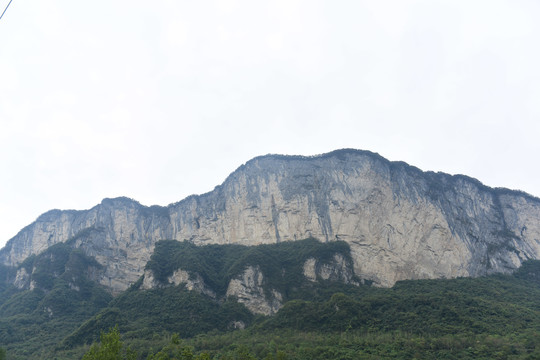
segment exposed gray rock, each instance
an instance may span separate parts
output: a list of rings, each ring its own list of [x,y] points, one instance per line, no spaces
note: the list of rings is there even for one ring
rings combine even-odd
[[[185,284],[186,289],[192,291],[196,291],[211,297],[215,299],[216,295],[211,288],[207,286],[202,278],[199,274],[194,274],[190,275],[186,270],[178,269],[170,276],[169,276],[166,283],[159,282],[155,277],[152,270],[145,270],[144,275],[143,282],[140,289],[146,290],[175,285]]]
[[[94,257],[106,268],[99,281],[115,292],[124,290],[141,276],[157,241],[163,239],[189,240],[197,244],[213,243],[254,245],[314,237],[322,241],[343,240],[350,244],[356,277],[369,280],[380,286],[392,286],[398,279],[447,278],[514,271],[525,259],[540,259],[540,200],[521,192],[489,188],[474,179],[440,173],[424,172],[400,162],[390,162],[376,154],[354,150],[340,150],[328,154],[312,157],[270,155],[256,158],[243,165],[229,176],[224,183],[207,194],[189,197],[167,207],[147,207],[127,198],[107,199],[92,209],[83,211],[49,211],[25,228],[0,251],[0,262],[7,265],[18,265],[29,255],[39,253],[55,243],[71,240],[89,255]]]
[[[305,261],[303,268],[304,275],[309,281],[315,282],[319,279],[328,280],[358,285],[358,284],[354,279],[354,272],[352,268],[341,254],[337,253],[333,256],[332,262],[322,262],[318,261],[314,258],[310,258]]]
[[[22,268],[18,269],[16,275],[13,285],[20,289],[25,289],[29,288],[30,284],[30,275],[23,266]]]
[[[245,329],[246,325],[243,321],[233,321],[229,324],[229,328],[236,329]]]
[[[143,281],[141,287],[142,290],[147,290],[159,288],[163,286],[159,281],[155,279],[154,274],[152,270],[145,270],[144,273],[143,277]]]
[[[226,294],[227,297],[232,296],[237,298],[238,302],[242,303],[253,313],[257,314],[270,315],[275,313],[281,308],[283,299],[281,294],[275,290],[271,290],[271,296],[267,297],[264,292],[263,285],[264,276],[259,267],[260,266],[250,266],[245,269],[243,273],[229,282]]]
[[[52,210],[42,215],[33,223],[25,228],[6,245],[0,252],[0,261],[8,265],[17,265],[30,255],[37,254],[58,242],[73,241],[76,247],[82,248],[87,255],[95,257],[98,262],[104,266],[104,271],[100,272],[98,282],[110,288],[113,293],[118,293],[126,289],[142,275],[146,263],[149,259],[156,239],[171,238],[172,234],[166,232],[169,226],[168,213],[166,209],[158,207],[145,207],[134,201],[126,198],[104,199],[101,204],[89,210],[83,211],[66,211]]]
[[[304,262],[303,271],[305,277],[310,281],[314,282],[317,281],[317,272],[316,268],[317,262],[315,258],[310,258]]]
[[[187,290],[194,291],[204,294],[213,298],[217,297],[216,296],[215,292],[207,286],[202,278],[199,274],[189,274],[188,272],[181,269],[177,269],[168,279],[169,283],[177,285],[184,283]]]

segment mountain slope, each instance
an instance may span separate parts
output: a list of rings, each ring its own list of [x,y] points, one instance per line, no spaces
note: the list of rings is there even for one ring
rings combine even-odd
[[[271,315],[279,311],[283,304],[292,299],[313,299],[322,287],[347,285],[354,287],[352,273],[349,246],[343,242],[320,243],[312,238],[300,241],[250,247],[237,245],[214,245],[196,246],[188,242],[180,242],[167,240],[158,242],[142,279],[117,297],[102,311],[84,324],[71,336],[64,341],[65,345],[73,346],[97,339],[100,330],[112,327],[116,324],[131,337],[152,335],[157,329],[180,333],[184,337],[190,337],[215,329],[222,331],[245,327],[251,324],[256,315]],[[337,257],[344,259],[344,266],[333,261]],[[175,275],[180,272],[187,273],[180,281]],[[314,262],[312,269],[304,264]]]
[[[323,241],[343,240],[350,245],[356,276],[382,286],[390,286],[400,279],[449,278],[513,271],[526,259],[540,259],[540,200],[524,193],[502,189],[491,189],[468,177],[421,171],[404,163],[392,162],[370,152],[354,150],[340,150],[312,157],[268,155],[251,160],[231,174],[224,183],[207,194],[190,197],[166,207],[147,207],[127,198],[107,199],[92,209],[84,211],[51,211],[41,216],[12,239],[0,252],[0,263],[14,267],[32,254],[39,253],[54,244],[71,240],[88,255],[94,257],[105,268],[99,282],[118,294],[126,289],[140,277],[157,241],[164,239],[189,240],[195,244],[239,244],[246,245],[267,244],[313,237]]]
[[[134,285],[114,298],[93,281],[103,270],[102,266],[75,247],[75,240],[57,244],[40,254],[27,259],[16,270],[26,269],[27,278],[20,276],[19,288],[5,281],[16,274],[0,268],[0,346],[6,348],[10,359],[79,359],[100,332],[117,325],[142,358],[165,345],[162,341],[176,332],[196,345],[198,350],[210,350],[216,355],[239,348],[234,342],[245,342],[259,359],[266,357],[269,339],[286,339],[290,346],[281,345],[290,358],[359,358],[361,354],[371,354],[378,359],[391,350],[393,358],[468,358],[467,353],[474,350],[485,354],[484,358],[525,358],[540,349],[539,337],[540,261],[528,261],[512,275],[495,275],[477,278],[401,281],[390,289],[356,284],[350,270],[352,259],[348,244],[341,241],[324,243],[309,239],[258,246],[220,245],[195,246],[192,242],[159,241],[143,275]],[[273,302],[278,297],[283,304],[273,316],[261,316],[248,309],[250,300]],[[230,296],[229,290],[236,287],[237,279],[244,283],[246,292]],[[305,332],[312,334],[290,343],[290,337],[282,334],[297,334]],[[409,353],[403,347],[404,342],[424,356]],[[244,276],[248,269],[257,269],[258,275]],[[176,275],[183,271],[188,273],[181,279]],[[245,327],[245,332],[230,331]],[[319,343],[321,338],[334,339]],[[377,345],[382,339],[384,348]],[[349,353],[346,357],[334,354]],[[31,289],[23,289],[28,282]]]
[[[59,242],[38,255],[29,257],[19,266],[17,280],[13,282],[14,273],[0,268],[0,320],[0,345],[6,345],[10,350],[16,348],[21,358],[37,358],[43,349],[50,349],[55,347],[61,339],[75,330],[86,320],[107,305],[112,299],[111,294],[95,282],[95,276],[103,269],[97,262],[69,244]]]

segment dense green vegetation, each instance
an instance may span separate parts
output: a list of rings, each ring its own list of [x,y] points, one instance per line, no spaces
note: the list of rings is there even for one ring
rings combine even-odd
[[[184,341],[183,345],[194,356],[223,359],[413,359],[540,359],[540,316],[539,297],[540,261],[529,261],[513,275],[500,275],[471,279],[404,281],[389,289],[341,285],[341,290],[323,301],[324,295],[312,300],[291,300],[274,317],[258,318],[250,328],[240,331],[201,334]],[[167,348],[166,336],[127,341],[138,351],[139,359],[154,359],[157,353],[151,349]],[[185,359],[179,355],[165,359]],[[328,295],[333,291],[320,291]]]
[[[152,270],[156,278],[164,283],[175,270],[180,268],[189,272],[199,274],[208,286],[214,290],[218,296],[224,296],[230,280],[244,271],[246,267],[250,265],[259,266],[265,277],[265,289],[275,289],[285,296],[292,299],[300,295],[289,293],[306,282],[303,273],[303,264],[309,258],[317,258],[321,263],[329,262],[336,253],[340,254],[352,264],[349,246],[344,242],[339,241],[328,243],[322,243],[314,239],[305,239],[307,240],[266,245],[253,246],[231,245],[215,245],[197,246],[187,241],[182,242],[174,241],[161,241],[157,243],[153,255],[146,268]]]
[[[178,333],[183,337],[190,337],[213,330],[222,331],[233,330],[234,324],[240,322],[243,326],[252,324],[256,317],[234,299],[225,297],[227,285],[232,278],[238,275],[249,265],[258,265],[264,275],[264,289],[276,289],[284,295],[285,300],[292,298],[306,298],[320,297],[325,291],[329,297],[335,290],[330,283],[326,286],[317,286],[303,278],[303,264],[308,258],[313,257],[324,263],[330,261],[335,253],[339,253],[351,261],[348,246],[343,242],[336,242],[325,244],[312,239],[302,241],[252,247],[233,245],[222,246],[218,245],[196,246],[189,242],[161,241],[157,243],[152,257],[147,266],[163,284],[167,284],[167,279],[175,270],[180,268],[194,274],[199,274],[205,282],[217,295],[215,299],[194,291],[187,291],[184,286],[169,286],[143,291],[139,290],[142,280],[135,284],[127,291],[116,298],[96,316],[86,322],[76,331],[62,342],[63,346],[70,347],[87,343],[97,339],[101,330],[118,325],[121,332],[130,337],[141,338],[152,337],[157,327],[161,331]]]
[[[83,322],[105,306],[112,300],[112,296],[88,277],[88,274],[93,273],[101,267],[94,259],[85,256],[79,249],[74,249],[66,244],[57,244],[38,256],[33,256],[27,259],[18,269],[25,268],[31,276],[33,290],[20,290],[4,281],[0,296],[0,346],[5,346],[9,354],[8,359],[16,358],[27,359],[34,358],[46,353],[55,347],[63,337],[67,336]],[[8,268],[9,274],[1,271],[0,275],[6,280],[14,271]]]
[[[0,348],[7,349],[7,359],[82,359],[106,359],[112,352],[115,359],[384,359],[540,359],[540,261],[527,261],[515,274],[444,280],[419,280],[398,282],[393,288],[385,289],[364,285],[358,286],[326,281],[308,282],[302,274],[302,264],[310,257],[329,262],[337,251],[350,261],[349,249],[345,243],[339,242],[325,244],[310,240],[253,247],[212,245],[197,247],[188,242],[160,241],[148,266],[163,283],[178,268],[199,274],[218,295],[216,300],[181,286],[165,286],[150,290],[140,290],[141,281],[114,299],[87,277],[88,269],[98,270],[99,264],[64,243],[24,262],[35,283],[34,289],[21,291],[1,281],[14,274],[0,271]],[[265,289],[277,289],[284,294],[284,306],[275,316],[255,316],[233,298],[224,298],[227,283],[249,265],[258,265],[265,277]],[[239,322],[247,326],[244,330],[234,329]]]
[[[136,360],[137,354],[129,348],[125,348],[120,338],[118,327],[114,327],[110,332],[104,333],[102,331],[100,338],[100,343],[93,344],[89,351],[83,356],[82,360]]]
[[[152,338],[156,333],[171,332],[178,332],[184,337],[190,337],[213,330],[226,331],[232,329],[231,324],[235,321],[242,321],[247,324],[251,323],[254,316],[242,305],[232,300],[219,303],[194,291],[187,291],[182,284],[181,286],[144,291],[134,291],[128,294],[124,294],[113,300],[106,309],[102,310],[99,314],[86,322],[76,331],[65,339],[61,345],[68,347],[84,344],[96,339],[100,331],[118,325],[121,331],[131,338]]]

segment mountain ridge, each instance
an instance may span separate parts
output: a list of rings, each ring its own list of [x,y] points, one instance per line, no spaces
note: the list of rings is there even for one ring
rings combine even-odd
[[[0,263],[15,267],[29,255],[39,253],[55,243],[71,240],[108,269],[101,283],[115,291],[123,291],[140,276],[152,252],[155,242],[162,239],[188,240],[198,244],[214,243],[219,244],[235,243],[253,245],[314,237],[322,241],[346,240],[351,246],[355,259],[355,272],[362,278],[381,286],[390,286],[396,281],[404,279],[473,276],[497,272],[510,272],[528,258],[538,258],[540,252],[540,208],[540,199],[521,191],[489,187],[466,175],[451,175],[440,172],[423,171],[404,162],[387,160],[378,154],[366,150],[342,149],[315,156],[281,155],[270,154],[253,158],[240,166],[212,191],[198,195],[192,195],[166,206],[144,206],[135,200],[125,197],[103,199],[101,203],[87,210],[50,210],[23,229],[0,250]]]

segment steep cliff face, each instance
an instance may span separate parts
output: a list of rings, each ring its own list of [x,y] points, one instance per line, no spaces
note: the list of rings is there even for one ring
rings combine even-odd
[[[156,241],[163,239],[189,240],[197,244],[215,243],[252,245],[297,240],[314,237],[322,241],[343,240],[350,244],[356,276],[382,286],[389,286],[402,279],[434,278],[481,275],[496,272],[508,272],[519,267],[523,260],[540,258],[540,200],[520,192],[488,188],[472,178],[421,171],[404,163],[390,162],[373,153],[354,150],[340,150],[325,155],[310,157],[269,155],[253,159],[232,173],[223,184],[207,194],[189,197],[167,207],[146,207],[126,198],[104,200],[101,204],[87,211],[52,211],[43,215],[13,238],[0,253],[0,263],[14,265],[58,242],[73,241],[100,262],[106,269],[101,283],[116,291],[124,290],[142,274]]]
[[[6,245],[0,252],[0,261],[7,265],[16,265],[20,263],[30,255],[40,253],[49,247],[57,243],[69,241],[74,242],[76,247],[82,248],[87,255],[95,257],[97,261],[106,268],[99,282],[115,292],[123,291],[140,277],[153,250],[153,246],[156,240],[173,237],[170,228],[169,216],[166,208],[158,207],[145,207],[130,199],[124,198],[106,199],[100,204],[89,210],[83,211],[68,211],[52,210],[42,215],[33,223],[25,228]]]

